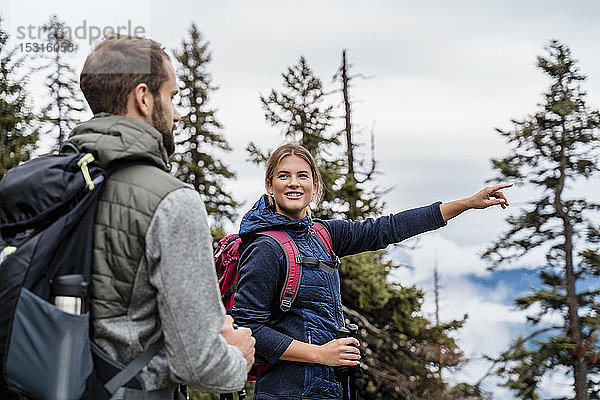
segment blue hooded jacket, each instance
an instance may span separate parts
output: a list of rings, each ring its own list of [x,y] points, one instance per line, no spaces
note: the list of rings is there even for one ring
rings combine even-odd
[[[257,379],[254,395],[255,400],[306,399],[340,399],[342,395],[340,383],[335,378],[334,369],[328,366],[279,360],[293,339],[313,344],[322,345],[334,339],[338,328],[344,326],[338,270],[328,273],[315,266],[304,265],[297,296],[288,312],[281,312],[279,296],[287,273],[286,255],[274,238],[259,235],[252,239],[242,253],[240,261],[239,284],[231,314],[237,324],[251,328],[256,339],[256,356],[272,365],[268,371]],[[381,249],[410,237],[445,225],[438,203],[383,217],[361,221],[332,220],[323,222],[330,234],[334,253],[340,257],[357,253]],[[301,256],[315,257],[322,260],[333,261],[331,256],[312,228],[313,222],[309,215],[298,221],[276,213],[263,196],[242,219],[239,235],[248,239],[255,233],[263,230],[278,229],[284,230],[294,241]]]

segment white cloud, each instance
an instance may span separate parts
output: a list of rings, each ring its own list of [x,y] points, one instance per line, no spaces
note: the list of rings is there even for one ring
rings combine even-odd
[[[570,376],[571,372],[565,367],[559,367],[544,377],[540,385],[543,389],[539,392],[542,398],[549,398],[570,397],[574,395],[573,384],[573,380]]]
[[[531,331],[531,327],[526,323],[526,315],[535,313],[540,307],[533,306],[525,312],[514,307],[513,298],[524,293],[518,291],[523,289],[519,282],[508,280],[493,280],[501,275],[487,271],[483,262],[475,255],[479,251],[478,246],[458,246],[452,241],[443,237],[438,231],[423,236],[417,249],[409,252],[395,248],[391,253],[397,264],[410,264],[414,269],[401,268],[392,272],[391,279],[404,285],[415,284],[425,291],[424,313],[430,320],[434,320],[433,268],[437,253],[440,281],[440,317],[442,321],[462,318],[464,314],[468,314],[466,325],[454,335],[469,362],[458,371],[446,371],[445,378],[452,382],[468,382],[473,384],[480,381],[492,363],[483,359],[484,355],[496,357],[508,349],[515,338]],[[540,386],[544,393],[564,393],[566,381],[562,370],[557,370],[543,380]],[[499,386],[500,380],[495,375],[491,375],[483,381],[482,389],[494,393],[494,400],[503,400],[514,399],[514,394],[507,389]],[[548,315],[541,324],[560,324],[561,320],[558,315]],[[539,255],[527,257],[526,262],[540,261]]]
[[[441,230],[424,234],[419,237],[416,249],[408,251],[397,247],[390,250],[391,256],[402,264],[408,265],[413,268],[402,268],[391,272],[392,279],[401,282],[408,282],[420,285],[431,280],[434,266],[437,262],[440,273],[447,278],[451,279],[471,274],[482,277],[490,276],[490,272],[486,268],[490,265],[480,257],[489,242],[471,246],[461,246],[442,232],[446,228],[441,228]],[[533,251],[507,267],[517,269],[540,265],[544,262],[543,249]],[[450,223],[461,223],[451,219]],[[481,219],[485,220],[482,215]]]
[[[467,359],[473,360],[464,367],[450,376],[446,373],[446,378],[453,382],[468,382],[474,384],[481,380],[491,365],[489,361],[483,359],[483,355],[495,357],[508,348],[515,334],[525,324],[524,314],[515,311],[513,307],[505,304],[506,289],[491,291],[468,282],[465,278],[461,279],[457,277],[443,280],[441,308],[440,312],[443,320],[457,319],[466,313],[469,317],[464,327],[458,331],[455,336],[458,344],[463,351]],[[511,398],[508,390],[497,386],[499,379],[493,375],[483,381],[483,389],[494,393],[496,399],[506,399]],[[430,295],[425,305],[426,309],[432,310],[434,304]]]

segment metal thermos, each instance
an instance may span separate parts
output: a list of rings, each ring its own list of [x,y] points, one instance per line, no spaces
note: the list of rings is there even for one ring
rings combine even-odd
[[[86,312],[86,301],[88,288],[88,284],[83,275],[75,274],[73,275],[65,275],[56,277],[51,284],[51,294],[54,304],[60,309],[65,312],[77,315],[79,315]]]

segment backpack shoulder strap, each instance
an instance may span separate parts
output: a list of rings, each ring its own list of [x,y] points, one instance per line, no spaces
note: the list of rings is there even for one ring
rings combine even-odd
[[[282,311],[287,312],[291,307],[292,303],[296,297],[302,273],[302,261],[299,255],[296,245],[288,234],[281,230],[268,230],[257,233],[272,238],[280,245],[286,255],[287,272],[286,277],[280,296],[280,307]]]
[[[164,338],[162,337],[152,344],[116,374],[107,382],[103,386],[110,395],[114,395],[117,391],[120,388],[126,384],[137,375],[164,346]],[[92,341],[90,341],[93,356],[102,358],[112,360],[99,345]]]
[[[328,230],[322,223],[315,221],[313,224],[313,228],[322,242],[325,246],[334,260],[336,259],[333,249],[332,242],[330,234]]]

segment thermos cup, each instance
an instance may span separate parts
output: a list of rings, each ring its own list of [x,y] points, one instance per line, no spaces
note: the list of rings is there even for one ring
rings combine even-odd
[[[72,314],[79,315],[86,312],[86,308],[85,299],[87,298],[88,284],[84,279],[83,275],[74,274],[76,275],[64,275],[56,277],[51,284],[51,295],[54,304],[63,311]]]

